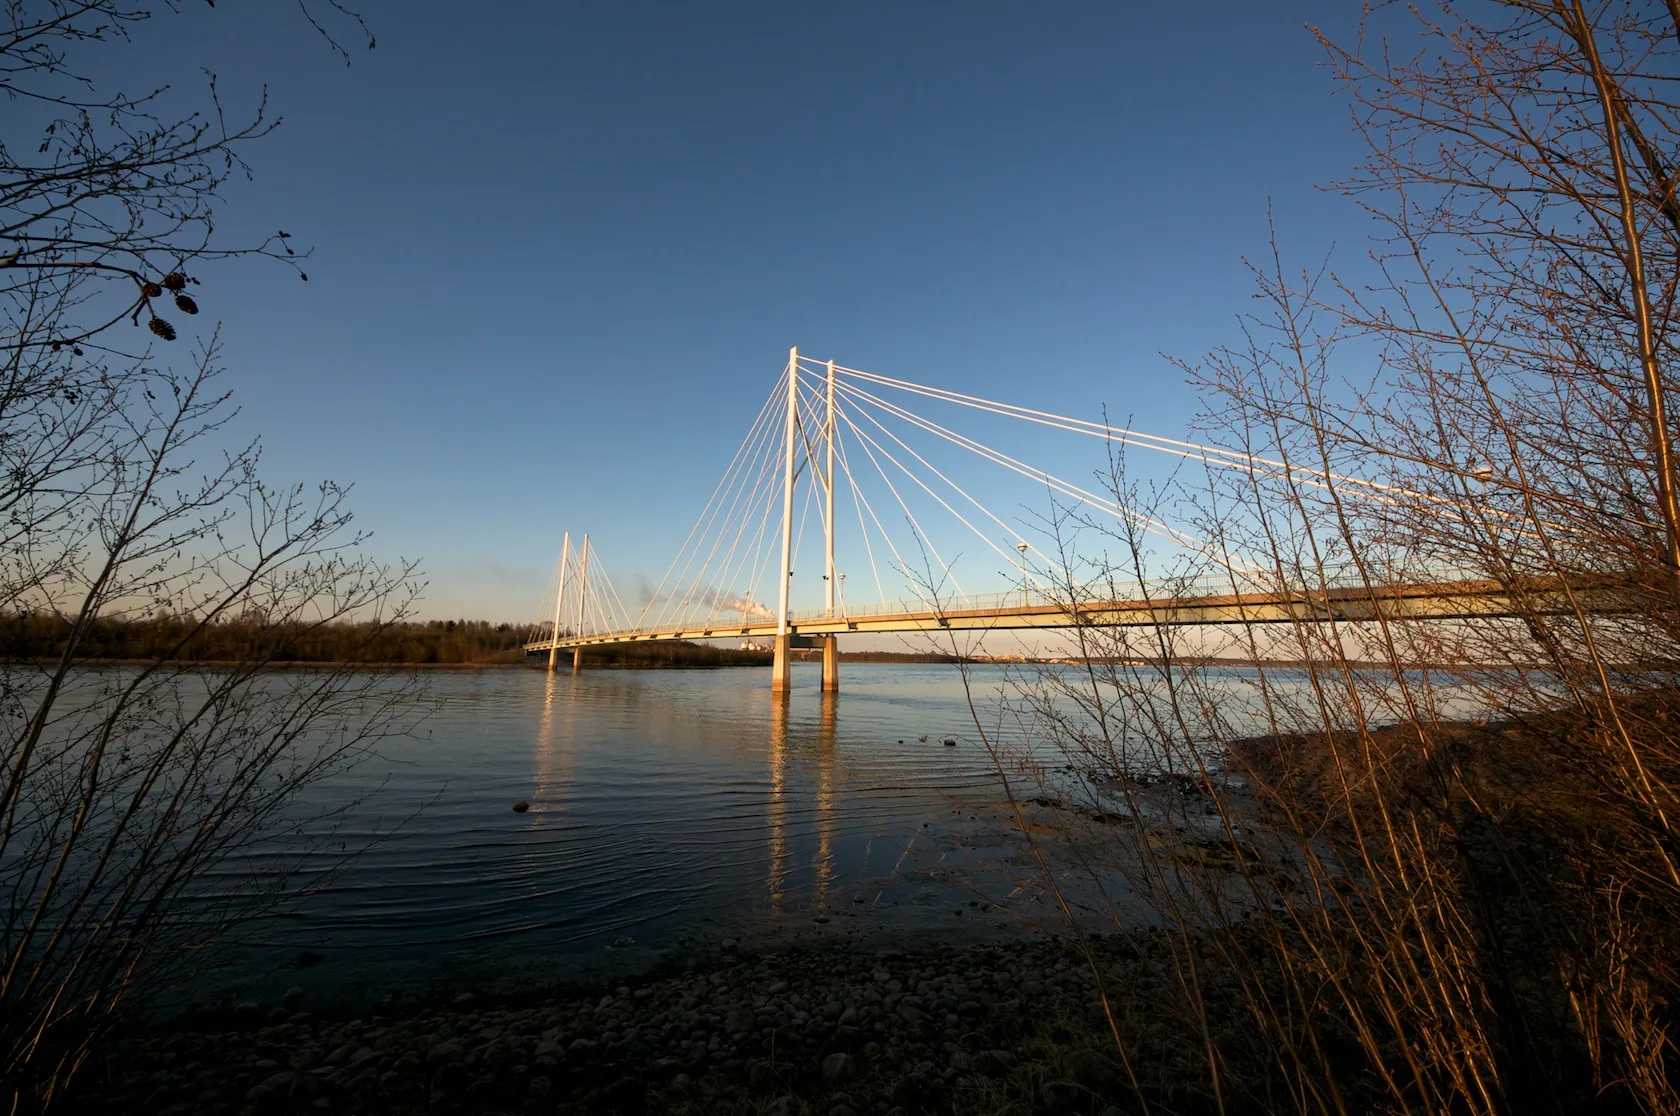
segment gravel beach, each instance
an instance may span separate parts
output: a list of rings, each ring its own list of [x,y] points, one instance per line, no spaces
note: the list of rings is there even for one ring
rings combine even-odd
[[[1068,942],[1043,939],[1016,943],[906,950],[859,948],[839,941],[744,955],[732,945],[677,968],[606,986],[563,988],[496,999],[467,991],[380,1014],[316,1014],[300,988],[277,1004],[242,1003],[226,1012],[116,1037],[81,1077],[75,1109],[106,1114],[266,1116],[286,1112],[411,1113],[415,1112],[817,1114],[1075,1112],[1119,1116],[1131,1099],[1088,959]],[[1143,936],[1093,943],[1111,985],[1121,963],[1130,994],[1164,979]]]

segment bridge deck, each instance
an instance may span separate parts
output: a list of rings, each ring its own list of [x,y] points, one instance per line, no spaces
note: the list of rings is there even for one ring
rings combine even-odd
[[[984,607],[937,609],[925,604],[901,611],[813,617],[806,614],[790,620],[789,633],[798,636],[954,630],[968,631],[1050,629],[1081,626],[1132,627],[1375,620],[1380,617],[1446,620],[1517,615],[1519,610],[1502,584],[1486,579],[1376,587],[1338,587],[1315,592],[1281,593],[1274,592],[1234,593],[1133,600],[1086,600],[1075,606],[1065,603],[990,604]],[[525,644],[526,652],[639,642],[776,636],[778,626],[772,619],[741,623],[717,621],[707,626],[693,625],[583,634]],[[1569,597],[1556,583],[1524,593],[1520,613],[1566,611]],[[1628,611],[1633,605],[1625,592],[1583,587],[1575,595],[1595,611]]]

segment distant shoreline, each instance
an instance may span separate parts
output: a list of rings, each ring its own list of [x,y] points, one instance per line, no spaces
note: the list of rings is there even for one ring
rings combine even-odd
[[[1242,658],[1187,658],[1167,660],[1148,660],[993,657],[976,656],[963,658],[909,655],[887,652],[841,652],[840,661],[860,664],[972,666],[1100,666],[1255,669],[1260,668],[1303,670],[1315,665],[1307,660],[1261,660]],[[511,660],[467,662],[410,662],[391,660],[276,660],[258,665],[263,670],[311,669],[422,670],[544,670],[546,665],[540,653]],[[683,662],[679,661],[585,662],[586,670],[704,670],[771,667],[771,655],[766,651],[762,661]],[[113,658],[91,658],[75,660],[75,667],[94,667],[170,665],[228,669],[252,666],[248,661],[224,660]],[[1485,664],[1481,666],[1454,664],[1452,670],[1543,669],[1543,664]],[[1376,659],[1340,663],[1357,670],[1392,669],[1394,664]],[[49,658],[13,659],[9,665],[51,667],[59,660]],[[1405,663],[1400,666],[1405,672],[1447,669],[1443,664]],[[820,662],[820,654],[800,653],[792,662],[810,666]],[[570,674],[569,662],[556,667]]]
[[[439,663],[421,663],[390,661],[275,661],[259,664],[234,660],[106,658],[77,659],[72,665],[79,667],[144,666],[162,665],[193,666],[228,669],[258,665],[262,669],[338,669],[349,667],[364,669],[479,670],[486,669],[524,668],[528,665],[522,661]],[[49,667],[56,665],[57,659],[32,658],[12,660],[10,664]]]

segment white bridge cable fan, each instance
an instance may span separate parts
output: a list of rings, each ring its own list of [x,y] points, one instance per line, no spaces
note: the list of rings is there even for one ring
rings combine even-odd
[[[801,357],[790,361],[760,406],[658,584],[626,603],[591,546],[579,542],[550,578],[539,634],[551,636],[553,609],[565,582],[560,632],[600,636],[612,633],[726,637],[775,631],[787,535],[790,622],[826,615],[851,616],[1000,607],[1050,607],[1071,588],[1081,592],[1080,569],[1068,568],[1051,520],[1052,512],[1116,520],[1152,540],[1163,561],[1182,553],[1224,566],[1228,590],[1267,588],[1276,577],[1238,561],[1182,528],[1129,505],[1099,480],[1077,483],[1030,460],[1038,456],[1099,477],[1108,462],[1055,439],[1058,431],[1214,467],[1344,490],[1378,504],[1425,497],[1372,479],[1312,470],[1295,463],[1048,412]]]
[[[569,540],[551,575],[543,603],[543,619],[538,623],[536,642],[557,640],[562,643],[571,640],[634,630],[636,615],[624,605],[607,569],[587,535],[574,546]],[[559,617],[558,626],[553,619],[557,613]]]

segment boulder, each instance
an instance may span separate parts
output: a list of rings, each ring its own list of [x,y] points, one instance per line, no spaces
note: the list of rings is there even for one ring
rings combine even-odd
[[[1061,1113],[1089,1110],[1098,1098],[1092,1091],[1074,1082],[1062,1080],[1052,1080],[1044,1084],[1039,1093],[1046,1108],[1053,1113]]]
[[[1117,1081],[1123,1073],[1123,1067],[1103,1054],[1090,1049],[1080,1049],[1066,1059],[1065,1067],[1068,1074],[1074,1081],[1092,1088],[1100,1089]]]
[[[850,1054],[843,1052],[836,1052],[823,1059],[821,1063],[821,1072],[824,1082],[832,1084],[850,1077],[855,1071],[855,1062]]]

